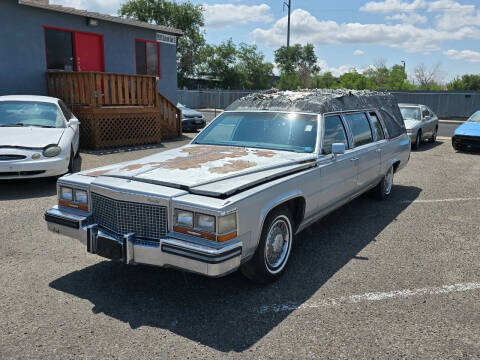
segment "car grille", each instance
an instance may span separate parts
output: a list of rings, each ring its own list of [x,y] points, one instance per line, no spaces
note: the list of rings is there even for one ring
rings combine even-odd
[[[122,236],[127,234],[134,233],[136,238],[159,241],[158,240],[166,235],[167,229],[167,207],[163,206],[123,201],[114,199],[95,193],[91,193],[93,220],[99,226]]]
[[[472,147],[480,147],[480,137],[470,136],[460,135],[456,135],[454,138],[454,144],[458,146],[465,147],[471,146]]]
[[[0,161],[8,161],[17,160],[21,160],[26,158],[26,156],[22,155],[16,155],[6,154],[4,155],[0,154]]]

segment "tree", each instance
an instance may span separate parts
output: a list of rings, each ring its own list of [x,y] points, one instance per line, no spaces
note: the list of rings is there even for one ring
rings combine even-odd
[[[431,90],[441,88],[437,82],[440,75],[440,68],[441,64],[438,63],[429,68],[425,64],[421,63],[415,67],[414,72],[414,76],[415,80],[420,88],[426,90]]]
[[[470,74],[466,75],[464,75],[460,78],[461,77],[457,77],[451,82],[447,85],[448,90],[460,90],[479,91],[480,89],[480,75]]]
[[[375,89],[376,86],[372,80],[364,75],[357,72],[356,69],[353,69],[339,77],[339,82],[338,87],[343,88],[360,90],[369,89]]]
[[[237,52],[238,60],[238,70],[242,75],[242,87],[248,89],[257,89],[261,90],[270,88],[273,74],[274,65],[264,61],[264,56],[258,49],[256,45],[249,45],[245,43],[241,43]]]
[[[292,86],[296,84],[298,79],[301,83],[297,86],[302,86],[306,88],[311,86],[312,77],[313,77],[319,73],[320,69],[317,63],[317,57],[314,51],[314,46],[310,44],[303,46],[299,44],[294,44],[296,45],[288,47],[284,46],[275,51],[275,61],[282,73],[279,87],[286,86]],[[293,75],[295,72],[296,76]]]
[[[315,75],[312,79],[312,88],[316,89],[320,88],[324,88],[325,89],[337,87],[338,83],[338,79],[330,72],[326,72],[323,74],[319,74]]]
[[[196,75],[201,59],[199,55],[205,45],[204,33],[201,29],[204,25],[203,7],[200,5],[195,5],[189,2],[176,3],[164,0],[129,0],[123,4],[119,12],[121,16],[123,16],[141,21],[177,28],[183,31],[184,35],[178,39],[177,56],[177,70],[179,86],[183,86],[186,77],[192,76]]]

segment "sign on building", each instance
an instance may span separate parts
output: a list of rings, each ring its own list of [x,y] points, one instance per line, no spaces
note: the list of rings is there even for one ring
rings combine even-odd
[[[165,34],[161,33],[156,33],[156,39],[159,43],[160,42],[177,45],[176,44],[176,36],[172,35]]]

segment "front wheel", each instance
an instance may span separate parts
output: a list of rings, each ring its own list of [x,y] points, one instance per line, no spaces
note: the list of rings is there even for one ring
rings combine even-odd
[[[413,150],[418,150],[420,147],[422,136],[422,134],[420,130],[417,133],[416,139],[414,143],[412,145]]]
[[[435,143],[436,141],[437,136],[438,128],[435,128],[434,133],[433,133],[431,138],[429,140],[430,142]]]
[[[382,200],[386,199],[390,196],[393,185],[394,171],[393,166],[389,168],[389,169],[379,184],[373,189],[373,193],[376,198],[380,200]]]
[[[242,265],[241,270],[242,274],[252,281],[259,283],[268,283],[277,280],[284,272],[290,255],[294,237],[292,217],[290,210],[286,207],[282,207],[272,211],[266,218],[258,246],[253,258],[246,263]]]

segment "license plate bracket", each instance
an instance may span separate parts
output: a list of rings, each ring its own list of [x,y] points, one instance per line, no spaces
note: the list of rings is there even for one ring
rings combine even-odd
[[[110,259],[120,261],[123,259],[123,251],[122,244],[115,240],[99,235],[96,239],[97,252],[96,252],[99,256]]]

